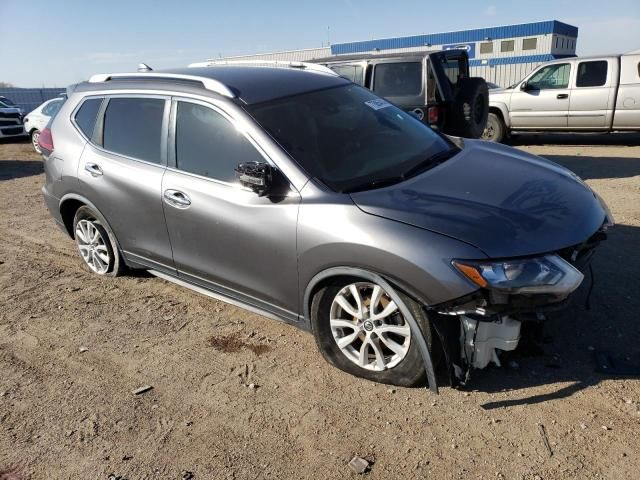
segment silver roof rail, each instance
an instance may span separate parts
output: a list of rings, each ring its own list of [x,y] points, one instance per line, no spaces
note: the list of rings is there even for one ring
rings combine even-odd
[[[202,84],[205,89],[218,93],[229,98],[237,97],[229,87],[217,80],[211,78],[193,75],[189,75],[169,73],[150,72],[146,72],[99,74],[94,75],[89,79],[89,83],[99,83],[106,82],[113,79],[124,78],[157,78],[183,80],[198,82]]]
[[[189,68],[198,67],[225,66],[248,66],[281,67],[300,69],[317,73],[321,73],[338,76],[336,72],[325,66],[307,62],[279,60],[218,60],[212,59],[206,61],[193,63],[188,65]]]

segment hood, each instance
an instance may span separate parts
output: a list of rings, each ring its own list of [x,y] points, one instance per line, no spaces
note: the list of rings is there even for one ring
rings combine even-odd
[[[550,161],[502,145],[474,140],[465,140],[465,147],[460,153],[431,170],[403,182],[388,187],[350,194],[358,208],[367,213],[401,222],[449,236],[477,247],[491,258],[524,256],[556,251],[585,241],[600,228],[605,219],[605,213],[594,193],[572,172]]]

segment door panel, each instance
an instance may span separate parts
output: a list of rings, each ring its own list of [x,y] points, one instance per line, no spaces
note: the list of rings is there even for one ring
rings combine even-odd
[[[161,198],[161,182],[165,167],[131,159],[103,151],[88,144],[83,152],[78,173],[82,192],[100,211],[108,221],[116,236],[121,247],[125,252],[140,256],[161,264],[158,268],[167,267],[172,272],[173,259],[163,213]],[[99,169],[103,174],[89,173],[88,168]]]
[[[613,71],[612,62],[605,59],[577,62],[577,69],[571,92],[569,120],[569,126],[574,128],[605,129],[611,122],[611,112],[615,98],[615,89],[612,85]]]
[[[291,312],[297,312],[298,283],[297,279],[296,226],[300,198],[297,193],[278,201],[259,196],[253,192],[231,185],[168,169],[163,180],[163,191],[171,190],[181,192],[191,203],[187,206],[177,206],[168,201],[164,202],[165,216],[173,250],[173,257],[180,276],[212,283],[223,293],[234,295],[238,293],[269,303]],[[242,300],[251,302],[250,297]],[[213,287],[202,282],[204,286]]]
[[[235,169],[238,164],[248,162],[270,162],[259,147],[220,106],[194,100],[174,99],[172,103],[169,156],[170,167],[165,173],[162,186],[165,217],[173,251],[173,257],[179,276],[206,287],[287,318],[295,319],[298,311],[298,288],[296,239],[297,217],[300,198],[297,192],[275,199],[241,188],[236,179]]]
[[[104,102],[98,114],[91,142],[87,143],[78,166],[77,176],[81,193],[94,204],[107,219],[125,255],[135,260],[140,257],[153,263],[155,268],[174,274],[172,252],[164,218],[161,196],[162,177],[166,168],[166,145],[170,103],[166,97],[113,95]],[[144,159],[134,158],[128,155],[142,155]],[[107,148],[115,149],[118,153],[106,150]]]
[[[569,84],[571,69],[571,63],[549,65],[541,68],[532,74],[526,82],[527,88],[522,91],[518,85],[511,96],[510,113],[512,127],[522,129],[542,129],[567,128],[570,100],[570,93]]]

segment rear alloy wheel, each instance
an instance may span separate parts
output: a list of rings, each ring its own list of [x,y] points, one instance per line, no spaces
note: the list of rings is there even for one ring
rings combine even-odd
[[[73,228],[74,236],[78,250],[86,266],[94,273],[99,275],[114,276],[120,275],[124,270],[124,266],[118,250],[115,238],[109,229],[89,207],[83,206],[78,209],[75,215]]]
[[[355,279],[350,281],[345,279],[323,288],[314,297],[311,308],[311,321],[318,346],[327,361],[341,370],[376,382],[405,386],[413,386],[425,382],[424,365],[414,333],[401,311],[405,306],[409,310],[423,332],[433,358],[433,347],[431,326],[422,307],[416,302],[402,294],[398,294],[404,304],[401,308],[383,287],[373,282]]]
[[[40,135],[40,131],[36,129],[34,129],[31,133],[31,142],[34,149],[37,153],[42,154],[42,152],[38,142],[39,140]]]

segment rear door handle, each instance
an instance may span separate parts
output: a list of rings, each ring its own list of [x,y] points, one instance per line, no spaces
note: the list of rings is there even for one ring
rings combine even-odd
[[[85,164],[84,169],[94,177],[101,176],[103,175],[103,172],[101,168],[98,164],[92,163],[91,162]]]
[[[567,94],[558,94],[556,98],[559,99],[566,99],[570,96]]]
[[[191,205],[191,201],[189,197],[184,193],[180,191],[172,189],[168,189],[164,191],[164,199],[166,203],[177,208],[187,208]]]

